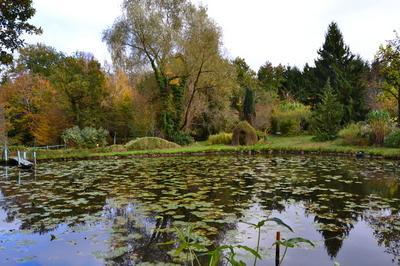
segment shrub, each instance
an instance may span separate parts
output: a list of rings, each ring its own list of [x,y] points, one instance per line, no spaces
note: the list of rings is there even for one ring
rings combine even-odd
[[[103,147],[107,145],[107,138],[109,134],[107,130],[101,128],[99,129],[88,127],[81,129],[77,126],[66,130],[62,136],[63,140],[68,146],[75,147],[86,148]]]
[[[386,136],[384,140],[384,144],[386,147],[399,148],[400,148],[400,129],[394,129],[393,131]]]
[[[171,137],[172,142],[176,143],[180,145],[188,145],[194,142],[194,140],[189,134],[182,132],[175,132]]]
[[[321,99],[321,103],[318,104],[315,111],[313,113],[311,121],[312,128],[316,135],[314,139],[322,141],[335,139],[340,128],[341,123],[343,116],[343,106],[338,100],[337,96],[332,89],[328,80],[324,88],[324,92]]]
[[[125,146],[128,150],[148,150],[161,149],[178,148],[181,146],[177,144],[160,138],[154,137],[144,137],[142,138],[138,138],[127,143]]]
[[[339,131],[338,136],[343,139],[343,142],[350,145],[356,145],[361,146],[368,145],[369,143],[370,136],[371,132],[371,128],[368,124],[364,123],[352,123],[347,126],[341,130]]]
[[[367,118],[368,123],[371,127],[372,132],[371,133],[371,140],[373,144],[375,144],[382,145],[384,142],[385,136],[389,133],[391,128],[390,115],[387,111],[381,110],[376,110],[368,113]]]
[[[311,115],[310,107],[297,102],[283,102],[274,112],[272,116],[271,123],[271,131],[276,134],[279,133],[283,135],[295,135],[300,134],[302,130],[306,129]]]
[[[228,145],[232,144],[232,133],[223,133],[225,132],[213,135],[210,135],[207,141],[209,145],[214,145],[219,144]]]
[[[235,145],[253,145],[257,143],[258,139],[256,131],[247,121],[240,121],[233,131],[232,140],[232,144]]]

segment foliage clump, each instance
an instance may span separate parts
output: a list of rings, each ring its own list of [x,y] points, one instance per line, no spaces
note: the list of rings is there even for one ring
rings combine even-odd
[[[138,138],[131,141],[126,144],[125,147],[129,150],[146,150],[163,149],[178,148],[181,146],[175,143],[171,142],[170,142],[161,138],[155,137],[144,137],[142,138]]]
[[[386,135],[390,132],[391,128],[390,115],[387,111],[381,110],[375,110],[370,112],[369,112],[367,116],[367,120],[369,124],[371,127],[371,140],[373,144],[381,145],[384,143],[384,139]]]
[[[339,131],[338,136],[342,139],[345,144],[361,146],[365,146],[370,144],[371,127],[366,123],[358,122],[360,123],[352,123],[346,126],[346,127]]]
[[[77,126],[66,130],[62,136],[63,139],[67,146],[72,147],[86,148],[103,147],[107,145],[107,139],[109,132],[102,128],[97,129],[90,127],[86,127],[81,129]]]
[[[208,142],[209,145],[215,145],[219,144],[228,145],[232,144],[232,138],[233,134],[231,133],[227,133],[223,132],[218,134],[212,135],[210,135],[207,142]]]
[[[384,141],[384,145],[387,147],[396,148],[400,148],[400,129],[395,129],[385,137]]]
[[[28,20],[35,15],[36,10],[32,7],[32,0],[19,1],[11,0],[3,0],[0,2],[1,12],[1,23],[0,46],[0,64],[11,64],[13,59],[13,52],[20,47],[24,47],[25,41],[21,35],[26,34],[42,34],[42,29],[35,26],[29,23],[28,24]]]
[[[316,134],[315,139],[321,141],[332,140],[336,138],[337,134],[340,129],[344,111],[343,110],[343,105],[339,101],[331,86],[330,85],[330,81],[328,80],[325,86],[323,96],[322,94],[321,103],[317,105],[316,109],[313,113],[311,123],[312,127]]]
[[[287,135],[295,135],[299,134],[306,129],[310,119],[311,115],[311,111],[309,106],[306,106],[301,103],[293,101],[288,102],[284,102],[275,110],[271,120],[271,129],[272,133],[276,134]]]
[[[258,141],[257,133],[255,129],[246,121],[240,121],[233,131],[232,140],[232,144],[236,146],[239,145],[253,145],[257,143]]]

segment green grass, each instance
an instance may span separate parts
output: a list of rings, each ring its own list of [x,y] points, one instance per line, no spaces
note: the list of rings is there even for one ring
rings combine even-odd
[[[146,150],[122,151],[113,151],[109,148],[87,149],[82,149],[78,150],[74,149],[47,151],[38,151],[38,159],[66,159],[71,158],[80,159],[87,158],[110,157],[114,156],[123,157],[146,155],[150,155],[155,156],[160,155],[183,154],[237,152],[243,151],[266,152],[314,152],[318,153],[351,154],[361,151],[368,155],[378,156],[386,158],[400,158],[400,149],[379,147],[364,147],[344,145],[340,140],[321,142],[312,141],[312,136],[301,136],[287,137],[269,136],[266,143],[261,143],[251,146],[210,145],[208,145],[204,142],[200,142],[187,146],[178,148]]]

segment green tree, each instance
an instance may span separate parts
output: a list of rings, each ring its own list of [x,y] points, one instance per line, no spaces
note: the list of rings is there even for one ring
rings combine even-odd
[[[25,33],[30,34],[40,34],[42,30],[26,22],[35,15],[35,10],[32,6],[32,0],[2,0],[0,3],[0,64],[10,64],[13,59],[13,52],[24,45],[24,41],[20,36]]]
[[[46,78],[50,78],[56,67],[60,63],[65,59],[65,55],[52,47],[39,43],[34,45],[29,45],[19,50],[19,56],[16,63],[15,71],[19,72],[26,71],[33,74],[37,74],[42,76]]]
[[[356,121],[364,119],[367,112],[368,111],[365,104],[365,93],[366,85],[364,81],[366,74],[369,70],[368,65],[358,56],[353,55],[350,51],[349,47],[344,43],[343,36],[337,24],[333,21],[329,26],[325,37],[325,41],[322,47],[318,52],[318,58],[315,62],[315,79],[314,88],[323,90],[326,81],[329,77],[333,90],[337,93],[339,100],[344,105],[344,111],[343,122]],[[321,98],[317,97],[313,103],[314,105],[320,102]],[[320,90],[317,93],[311,92],[311,94],[318,95],[322,95]]]
[[[86,127],[93,127],[97,128],[101,127],[104,119],[103,101],[107,98],[106,82],[105,75],[101,68],[100,64],[91,54],[77,53],[73,56],[68,56],[57,65],[51,78],[55,86],[64,98],[67,106],[67,112],[71,118],[73,123],[81,128]]]
[[[382,45],[379,50],[376,56],[377,63],[379,64],[380,73],[383,77],[383,81],[380,86],[381,89],[394,97],[397,101],[397,107],[398,111],[397,116],[397,124],[400,128],[400,36],[396,33],[395,39],[388,41],[386,45]]]
[[[316,134],[316,140],[331,140],[336,138],[337,134],[340,129],[343,116],[343,105],[339,101],[337,96],[330,84],[330,80],[328,79],[324,87],[322,96],[321,97],[321,102],[317,106],[313,113],[311,121],[312,127]]]

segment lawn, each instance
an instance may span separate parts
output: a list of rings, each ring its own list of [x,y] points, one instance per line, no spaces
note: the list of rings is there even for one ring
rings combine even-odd
[[[230,153],[246,151],[252,151],[256,153],[281,152],[308,153],[312,152],[326,154],[354,154],[361,151],[368,155],[378,156],[390,159],[395,159],[400,158],[400,149],[379,147],[364,147],[344,145],[340,140],[321,142],[314,141],[311,136],[295,136],[291,137],[269,136],[265,143],[261,143],[251,146],[210,145],[205,142],[197,142],[189,146],[178,148],[158,150],[150,150],[120,151],[116,150],[111,147],[92,149],[76,149],[50,150],[38,151],[38,160],[55,159],[66,159],[71,158],[80,159],[87,158],[112,157],[152,156],[173,155],[188,155],[220,153]]]

